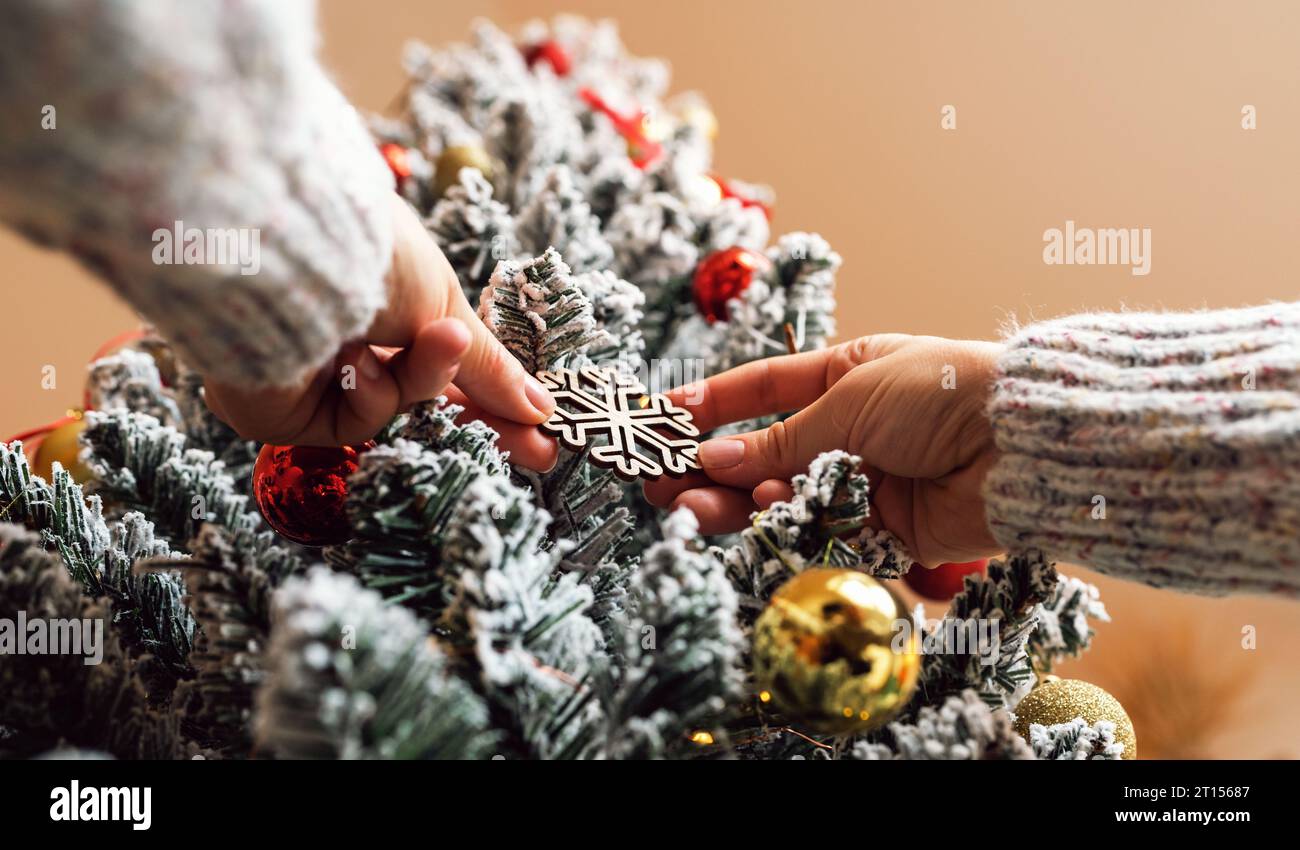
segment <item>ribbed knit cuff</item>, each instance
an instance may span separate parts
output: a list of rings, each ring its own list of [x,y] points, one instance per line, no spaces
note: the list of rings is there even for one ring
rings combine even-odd
[[[1058,557],[1128,579],[1207,594],[1258,593],[1300,594],[1300,304],[1274,304],[1247,309],[1178,314],[1130,313],[1074,316],[1029,326],[1008,338],[989,411],[1001,457],[985,481],[986,512],[993,535],[1009,550],[1037,547]]]
[[[346,340],[362,336],[386,301],[385,279],[393,254],[393,178],[355,111],[322,75],[311,110],[298,130],[303,136],[295,149],[254,164],[261,184],[246,206],[206,212],[207,220],[248,221],[259,232],[260,266],[253,275],[209,265],[135,267],[133,275],[113,274],[112,283],[160,328],[191,366],[219,380],[254,385],[283,385],[297,382],[305,372],[327,364]]]

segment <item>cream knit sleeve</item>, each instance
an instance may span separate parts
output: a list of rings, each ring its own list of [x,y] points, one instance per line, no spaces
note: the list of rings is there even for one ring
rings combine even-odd
[[[1088,565],[1124,578],[1202,593],[1300,593],[1300,304],[1274,304],[1252,308],[1201,313],[1080,315],[1029,326],[1009,338],[989,411],[1001,457],[987,479],[985,497],[990,528],[1007,549],[1038,547],[1064,560]]]
[[[181,3],[141,0],[6,0],[0,38],[0,218],[39,242],[75,253],[161,331],[196,368],[226,381],[250,384],[289,383],[329,359],[343,341],[363,332],[385,300],[384,278],[391,255],[390,209],[392,180],[359,118],[316,63],[315,7],[304,0],[197,0]],[[166,245],[163,230],[182,234],[183,244]]]

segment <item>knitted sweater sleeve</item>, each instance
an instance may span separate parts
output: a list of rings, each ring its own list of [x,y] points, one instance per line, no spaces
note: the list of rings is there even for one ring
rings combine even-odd
[[[194,367],[228,382],[256,385],[289,383],[328,360],[342,342],[363,332],[385,300],[384,278],[391,255],[390,209],[392,180],[359,118],[315,62],[315,8],[305,0],[244,0],[159,3],[142,0],[6,0],[0,42],[0,219],[39,242],[74,253],[165,335]]]
[[[1034,547],[1124,578],[1206,594],[1259,593],[1300,594],[1300,304],[1273,304],[1253,308],[1184,314],[1080,315],[1029,326],[1013,335],[1000,362],[990,412],[1000,457],[985,484],[986,511],[995,538],[1008,549]]]

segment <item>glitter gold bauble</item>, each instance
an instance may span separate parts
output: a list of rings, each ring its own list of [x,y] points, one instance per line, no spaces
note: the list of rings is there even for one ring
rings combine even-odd
[[[442,198],[452,186],[458,185],[460,172],[464,168],[474,168],[480,171],[486,179],[492,180],[493,166],[491,158],[484,149],[470,144],[445,148],[436,160],[434,176],[434,190],[436,197]]]
[[[54,429],[44,436],[35,451],[31,470],[48,482],[53,483],[53,462],[58,461],[77,483],[86,483],[91,477],[90,471],[80,460],[81,445],[79,439],[86,427],[85,419],[78,416]]]
[[[1037,686],[1018,703],[1015,709],[1015,730],[1028,742],[1031,723],[1046,726],[1069,722],[1079,717],[1091,725],[1104,720],[1115,724],[1115,740],[1125,746],[1121,757],[1126,760],[1137,759],[1137,746],[1135,732],[1131,721],[1120,702],[1102,688],[1081,680],[1057,679],[1045,681]]]
[[[760,700],[773,706],[802,730],[837,736],[875,729],[897,716],[915,691],[920,663],[919,640],[901,600],[886,586],[867,575],[850,569],[805,569],[775,593],[754,627],[754,674]],[[908,633],[899,633],[904,623]]]

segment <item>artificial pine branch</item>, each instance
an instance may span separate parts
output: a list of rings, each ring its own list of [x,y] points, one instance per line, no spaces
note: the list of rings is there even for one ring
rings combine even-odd
[[[694,745],[688,742],[689,733],[702,725],[716,723],[731,703],[742,696],[745,639],[736,622],[738,600],[720,561],[693,548],[698,537],[698,524],[693,514],[683,509],[669,516],[663,523],[663,540],[648,549],[629,582],[627,612],[621,635],[620,665],[605,702],[607,733],[604,755],[610,758],[654,758],[681,754]]]
[[[84,596],[81,587],[73,581],[58,555],[44,550],[40,536],[12,523],[0,523],[0,607],[7,617],[23,611],[28,619],[96,621],[103,630],[103,663],[87,667],[81,655],[67,653],[19,654],[13,645],[5,646],[0,671],[0,691],[9,697],[0,701],[0,725],[17,729],[16,744],[26,750],[18,755],[31,755],[63,739],[88,747],[100,746],[107,735],[104,715],[86,710],[92,678],[103,677],[122,687],[128,673],[123,653],[111,632],[107,607]],[[10,640],[27,641],[27,634],[13,634]],[[133,694],[143,703],[143,692]]]
[[[575,536],[581,530],[590,527],[594,518],[601,516],[606,509],[617,504],[623,498],[623,490],[612,473],[599,471],[590,472],[587,451],[571,452],[561,447],[555,467],[546,473],[536,473],[529,470],[517,470],[515,474],[534,490],[539,504],[553,515],[552,534],[555,538]]]
[[[568,266],[554,249],[549,249],[540,256],[523,262],[505,261],[499,263],[482,295],[479,315],[502,343],[523,365],[530,374],[562,365],[567,357],[595,344],[607,344],[607,336],[597,328],[590,302],[574,282]]]
[[[669,193],[651,192],[619,208],[610,219],[603,233],[615,251],[614,272],[643,291],[646,298],[644,334],[649,352],[657,353],[674,337],[679,323],[694,314],[689,295],[692,274],[702,255],[695,241],[697,227],[685,204]]]
[[[245,758],[252,744],[251,723],[255,691],[265,679],[263,657],[269,633],[274,568],[237,558],[227,529],[206,523],[187,547],[192,554],[186,558],[160,557],[140,563],[139,569],[180,571],[186,581],[192,614],[200,627],[188,658],[195,675],[179,682],[172,697],[172,707],[186,736],[227,757]]]
[[[464,412],[464,407],[448,402],[444,395],[432,401],[419,403],[393,420],[380,438],[385,443],[403,439],[432,450],[443,450],[467,454],[486,474],[503,475],[510,472],[506,454],[497,447],[498,434],[480,420],[473,420],[462,423],[456,421]]]
[[[883,529],[864,528],[857,541],[860,556],[864,570],[874,577],[881,579],[897,579],[902,577],[915,563],[903,542],[890,531]]]
[[[1103,720],[1091,725],[1080,717],[1068,722],[1049,726],[1030,724],[1030,741],[1037,758],[1048,760],[1122,760],[1124,745],[1115,740],[1113,722]]]
[[[903,759],[908,760],[1030,760],[1035,758],[1034,750],[1017,734],[1006,711],[991,709],[973,690],[966,690],[957,695],[949,696],[938,706],[923,706],[911,722],[895,722],[871,739],[856,741],[846,754],[851,758],[873,760]]]
[[[640,374],[644,365],[645,342],[641,332],[644,316],[645,295],[642,291],[609,271],[597,270],[574,275],[573,282],[592,306],[592,313],[596,326],[604,334],[586,346],[584,354],[597,364],[615,364],[627,373]]]
[[[613,249],[601,234],[599,221],[592,212],[569,167],[557,164],[548,171],[538,190],[519,214],[516,232],[523,251],[533,255],[554,247],[561,255],[574,273],[606,269],[613,259]]]
[[[480,672],[484,694],[492,706],[494,725],[508,733],[503,745],[516,755],[545,758],[574,758],[589,754],[596,743],[602,713],[589,681],[595,661],[605,651],[601,629],[584,613],[593,604],[592,590],[580,581],[580,575],[557,570],[566,544],[542,552],[541,545],[549,517],[531,501],[530,494],[503,478],[479,477],[468,485],[446,543],[446,559],[461,570],[456,601],[441,620],[448,632],[467,638]]]
[[[230,530],[230,542],[238,559],[257,564],[277,581],[303,568],[298,554],[286,547],[267,528],[260,515],[249,509],[249,499],[211,452],[186,448],[186,437],[174,429],[162,425],[152,417],[123,410],[108,412],[88,412],[85,439],[91,449],[88,461],[96,476],[95,490],[126,509],[141,510],[153,519],[171,541],[192,539],[203,523],[212,523]]]
[[[792,325],[800,351],[824,347],[826,339],[835,333],[833,284],[842,259],[819,235],[803,233],[785,234],[768,254],[773,264],[771,272],[755,279],[733,304],[728,320],[723,327],[723,338],[706,365],[711,372],[722,371],[750,361],[783,352],[784,325]]]
[[[1055,665],[1069,658],[1077,657],[1087,650],[1095,633],[1089,621],[1109,622],[1110,618],[1099,596],[1099,590],[1094,585],[1072,577],[1060,576],[1052,596],[1039,607],[1038,626],[1030,637],[1028,648],[1035,670],[1041,673],[1050,672]]]
[[[0,664],[0,692],[15,698],[0,700],[0,724],[17,733],[0,743],[0,749],[12,756],[27,757],[56,745],[108,752],[119,758],[185,758],[201,751],[184,739],[156,689],[157,669],[152,656],[127,644],[114,622],[116,606],[106,597],[91,598],[72,578],[58,555],[45,549],[42,537],[13,524],[0,522],[0,610],[25,613],[28,621],[81,621],[83,628],[99,624],[99,663],[85,664],[85,656],[74,653],[15,654],[10,647]]]
[[[452,186],[434,208],[425,225],[447,258],[471,303],[476,301],[498,261],[514,257],[519,253],[514,221],[505,205],[493,199],[491,185],[477,169],[467,168],[461,170],[458,183]]]
[[[264,661],[268,678],[256,701],[255,733],[259,751],[285,758],[330,759],[464,759],[488,757],[493,751],[493,738],[483,700],[448,671],[446,658],[427,635],[427,627],[405,609],[388,605],[378,594],[360,587],[352,577],[317,568],[287,582],[274,596],[274,628]]]
[[[405,110],[410,125],[390,121],[382,124],[380,136],[420,150],[427,156],[436,157],[440,152],[451,146],[464,145],[482,146],[482,137],[461,115],[455,106],[425,86],[412,84],[406,88]]]
[[[530,372],[584,362],[593,356],[617,354],[621,365],[639,361],[639,338],[629,337],[623,345],[617,345],[606,324],[619,329],[633,325],[638,317],[638,301],[628,285],[610,276],[594,274],[573,276],[556,250],[550,248],[541,256],[524,263],[500,263],[482,297],[480,313],[494,333]],[[540,476],[521,471],[518,475],[533,487],[555,521],[551,528],[552,538],[573,537],[575,544],[568,556],[569,567],[594,570],[612,561],[631,537],[630,512],[615,505],[624,495],[611,474],[591,468],[584,453],[563,452],[557,468]],[[611,296],[598,316],[585,289],[598,296]]]
[[[139,562],[157,558],[180,560],[183,556],[173,551],[166,540],[155,538],[153,524],[138,512],[131,512],[110,525],[113,543],[105,552],[103,570],[93,583],[92,595],[105,594],[112,602],[115,613],[114,624],[128,644],[151,654],[163,669],[159,676],[161,684],[153,689],[160,691],[178,679],[191,675],[193,670],[188,659],[196,637],[197,625],[186,604],[187,590],[178,572],[137,572]]]
[[[152,416],[166,426],[178,427],[182,420],[180,407],[163,386],[161,376],[154,357],[142,351],[125,348],[116,353],[99,359],[91,364],[87,378],[87,392],[91,409],[99,410],[124,409]]]
[[[183,602],[184,588],[178,576],[166,573],[137,578],[132,569],[136,560],[171,552],[165,541],[154,539],[153,525],[138,514],[129,514],[109,527],[102,514],[102,504],[98,496],[87,497],[56,462],[53,487],[31,474],[20,443],[0,445],[0,519],[21,523],[40,534],[45,546],[57,549],[71,576],[90,597],[109,595],[114,607],[114,620],[132,650],[153,654],[160,671],[152,690],[164,694],[176,678],[189,672],[185,659],[191,645],[195,626]]]
[[[464,409],[441,399],[421,404],[394,420],[382,438],[385,443],[405,439],[429,449],[467,453],[488,475],[513,475],[518,482],[533,489],[542,505],[552,512],[554,518],[550,530],[551,538],[572,537],[578,541],[566,558],[566,568],[587,569],[609,561],[625,543],[630,533],[630,522],[624,509],[605,510],[624,496],[611,473],[593,472],[585,460],[585,454],[562,451],[556,468],[546,475],[508,466],[507,455],[495,447],[498,435],[480,421],[455,422]]]
[[[564,132],[569,129],[547,121],[543,115],[543,106],[539,101],[518,96],[500,99],[493,107],[485,140],[487,151],[500,167],[493,180],[496,196],[512,211],[522,211],[538,190],[543,176],[547,169],[563,160],[567,141],[573,137]]]
[[[944,634],[950,620],[960,630],[973,620],[995,621],[998,633],[996,655],[985,653],[958,654],[953,652],[928,653],[923,658],[917,695],[911,705],[917,709],[968,689],[974,689],[984,701],[994,708],[1009,707],[1017,693],[1028,687],[1034,676],[1026,649],[1030,635],[1038,624],[1041,604],[1051,599],[1057,584],[1057,575],[1053,564],[1037,549],[1008,556],[1005,561],[992,560],[985,575],[968,575],[962,592],[954,596],[944,620],[936,627]]]
[[[591,211],[601,223],[603,227],[607,225],[615,213],[631,202],[641,193],[645,181],[643,172],[634,166],[625,155],[599,158],[588,173],[587,196]]]
[[[325,559],[334,568],[355,574],[362,585],[432,621],[438,617],[450,601],[461,565],[445,556],[443,551],[471,482],[489,475],[487,468],[462,451],[426,449],[413,442],[398,438],[390,445],[380,445],[361,456],[358,471],[351,477],[346,508],[353,532],[350,542],[326,549]]]
[[[134,343],[135,348],[126,348],[92,363],[89,371],[88,388],[91,410],[125,410],[154,417],[163,425],[177,429],[185,435],[187,448],[208,450],[221,462],[241,493],[247,495],[250,489],[251,475],[259,447],[257,443],[243,439],[209,410],[204,400],[202,377],[179,359],[169,344],[157,337],[150,335]]]
[[[762,209],[756,206],[744,206],[737,198],[726,198],[719,202],[713,203],[696,213],[697,227],[696,241],[705,255],[717,251],[738,246],[761,252],[767,245],[770,234],[768,220]]]
[[[741,532],[738,542],[725,550],[714,550],[726,566],[729,577],[742,596],[742,608],[746,620],[752,623],[778,586],[806,567],[858,567],[861,556],[842,538],[847,534],[860,532],[865,525],[869,511],[867,478],[857,472],[861,459],[840,450],[821,455],[810,464],[808,473],[795,476],[791,483],[795,493],[789,502],[778,502],[758,514],[750,527]]]

